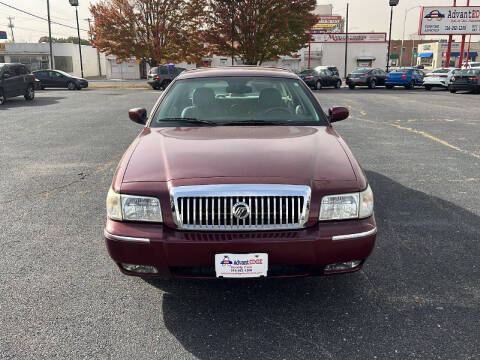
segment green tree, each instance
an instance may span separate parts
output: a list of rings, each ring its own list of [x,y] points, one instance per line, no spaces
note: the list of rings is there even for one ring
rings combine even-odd
[[[52,37],[52,42],[57,43],[71,43],[78,44],[78,37],[71,37],[73,36],[66,38],[58,38]],[[38,42],[40,43],[49,42],[49,37],[47,36],[42,36],[39,40]],[[89,40],[81,39],[81,45],[92,45]]]
[[[246,64],[260,64],[267,60],[273,60],[282,55],[289,55],[304,47],[308,43],[309,37],[308,30],[315,24],[316,18],[312,13],[316,4],[316,0],[245,0],[241,2],[237,0],[209,0],[205,34],[205,39],[210,45],[211,52],[218,54],[229,54],[231,50],[231,24],[233,15],[235,27],[234,40],[235,51]]]
[[[202,23],[207,0],[101,0],[90,6],[90,10],[95,19],[92,31],[95,36],[93,42],[100,51],[117,56],[121,60],[133,57],[147,61],[152,67],[164,62],[177,62],[184,61],[197,63],[205,51],[203,43],[202,33],[198,31]]]

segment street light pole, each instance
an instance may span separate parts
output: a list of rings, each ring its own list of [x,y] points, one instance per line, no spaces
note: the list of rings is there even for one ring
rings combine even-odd
[[[403,33],[401,47],[400,66],[401,68],[403,65],[404,45],[405,35],[406,21],[408,12],[412,10],[420,7],[421,6],[416,6],[405,10],[405,16],[404,20]],[[412,50],[413,52],[413,47]]]
[[[49,0],[47,0],[47,7],[48,21],[49,39],[50,57],[50,66],[52,70],[54,69],[54,65],[53,50],[52,45],[51,26],[50,11]]]
[[[79,26],[78,11],[79,1],[77,0],[69,0],[70,4],[70,5],[75,7],[76,15],[77,28],[78,40],[79,51],[80,59],[81,75],[82,79],[84,77],[83,68],[83,63],[81,45],[80,30]]]
[[[390,20],[389,37],[387,55],[387,60],[386,71],[388,74],[389,70],[390,55],[391,39],[392,26],[393,14],[393,7],[399,4],[399,0],[390,0],[389,3],[389,4],[391,8]]]

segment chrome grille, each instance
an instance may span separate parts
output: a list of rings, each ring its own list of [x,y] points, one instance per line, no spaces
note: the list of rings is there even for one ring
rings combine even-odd
[[[308,218],[310,202],[310,186],[294,185],[243,184],[239,185],[231,185],[212,185],[184,186],[172,188],[171,197],[173,216],[177,226],[182,229],[189,230],[209,230],[222,231],[243,230],[241,231],[303,228]],[[236,215],[234,209],[236,205],[242,208],[240,212],[243,216]]]

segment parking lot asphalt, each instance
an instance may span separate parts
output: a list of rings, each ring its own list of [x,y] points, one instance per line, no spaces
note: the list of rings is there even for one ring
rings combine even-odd
[[[365,89],[325,89],[315,93],[324,109],[334,105],[350,107],[351,118],[333,125],[347,142],[364,168],[375,195],[378,232],[376,247],[362,271],[349,275],[296,279],[267,279],[239,281],[147,281],[122,275],[109,258],[102,239],[105,197],[116,165],[125,150],[141,128],[127,119],[127,109],[134,107],[151,109],[160,92],[140,89],[89,89],[80,91],[40,91],[34,102],[25,102],[22,98],[10,99],[0,110],[0,273],[0,358],[31,359],[78,358],[192,359],[480,359],[480,353],[480,204],[480,136],[479,95],[449,93],[444,91]]]

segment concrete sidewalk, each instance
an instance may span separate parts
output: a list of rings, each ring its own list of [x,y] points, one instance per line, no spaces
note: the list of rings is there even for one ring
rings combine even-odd
[[[151,89],[151,87],[147,84],[146,79],[127,80],[119,79],[107,79],[103,77],[96,77],[94,78],[86,78],[89,82],[89,88],[130,88]]]

